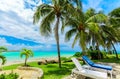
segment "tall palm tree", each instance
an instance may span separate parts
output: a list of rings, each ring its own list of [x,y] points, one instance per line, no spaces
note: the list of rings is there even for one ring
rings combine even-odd
[[[63,23],[64,16],[66,16],[72,12],[72,6],[68,0],[52,0],[52,4],[48,5],[50,4],[42,4],[39,6],[37,8],[36,12],[34,14],[34,18],[33,16],[34,20],[33,23],[39,23],[39,20],[42,19],[41,23],[40,24],[40,29],[41,35],[46,36],[50,36],[51,32],[52,34],[53,22],[55,22],[54,31],[55,39],[56,39],[58,54],[59,66],[61,69],[61,65],[60,52],[59,37],[59,33],[58,29],[59,31],[60,22],[60,20],[63,25],[64,21]]]
[[[108,50],[112,48],[113,47],[115,51],[116,57],[118,60],[118,55],[114,45],[116,43],[117,45],[118,41],[118,36],[117,32],[118,30],[113,28],[112,25],[103,25],[102,28],[103,32],[101,34],[105,44]]]
[[[22,49],[21,53],[20,54],[21,59],[22,58],[24,54],[25,58],[25,62],[24,65],[27,66],[27,61],[29,57],[33,57],[34,56],[32,50],[26,49]]]
[[[6,61],[6,57],[1,54],[3,52],[7,51],[7,48],[1,46],[0,49],[0,59],[2,59],[2,65],[4,65]]]
[[[93,9],[88,10],[87,13],[84,13],[82,10],[82,6],[80,1],[78,0],[74,0],[76,1],[76,5],[78,5],[74,12],[75,12],[74,15],[75,16],[69,16],[65,23],[67,23],[61,28],[64,29],[64,27],[69,26],[71,27],[69,31],[65,33],[67,34],[65,36],[67,37],[65,38],[68,42],[70,40],[73,35],[75,35],[74,41],[73,42],[72,47],[74,47],[75,43],[77,43],[78,40],[79,42],[79,46],[82,48],[83,54],[87,54],[85,53],[86,49],[88,43],[92,43],[94,44],[94,43],[98,45],[104,45],[103,42],[102,38],[99,33],[100,33],[100,28],[101,30],[100,25],[100,23],[104,22],[104,21],[106,17],[106,16],[100,13],[97,13],[95,14]]]
[[[120,24],[120,8],[117,8],[115,9],[109,13],[108,18],[109,22],[107,23],[107,27],[105,28],[104,26],[103,30],[108,34],[107,37],[109,39],[106,39],[107,43],[106,45],[108,45],[108,48],[113,47],[116,55],[116,58],[119,59],[118,56],[117,51],[114,45],[115,44],[119,43],[120,39],[120,28],[119,30]],[[109,26],[109,27],[108,28],[108,26]]]

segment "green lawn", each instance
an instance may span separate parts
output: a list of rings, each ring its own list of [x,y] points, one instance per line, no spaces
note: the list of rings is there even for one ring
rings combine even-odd
[[[115,55],[107,55],[107,58],[105,59],[99,60],[95,60],[95,62],[103,62],[112,63],[116,63],[120,64],[120,54],[118,54],[119,60],[118,58],[117,60]]]
[[[37,62],[29,62],[28,64],[31,66],[41,68],[44,72],[44,79],[60,79],[70,74],[71,73],[71,69],[75,67],[73,63],[71,62],[66,63],[62,63],[62,68],[60,68],[59,69],[58,64],[52,64],[42,65],[38,65]],[[15,64],[17,65],[12,65],[3,67],[3,70],[7,70],[14,69],[23,64]]]
[[[44,72],[44,79],[60,79],[68,75],[70,75],[71,71],[71,69],[73,69],[75,67],[73,63],[71,62],[62,63],[62,68],[60,68],[59,69],[58,64],[52,64],[42,65],[38,65],[37,62],[29,62],[28,64],[33,67],[37,67],[42,69]],[[120,61],[115,58],[115,55],[109,55],[107,59],[99,60],[92,60],[95,62],[101,62],[116,63],[120,63]],[[22,64],[15,64],[17,65],[12,65],[3,67],[3,70],[10,70],[11,68],[11,70],[16,68],[21,65],[24,65]]]

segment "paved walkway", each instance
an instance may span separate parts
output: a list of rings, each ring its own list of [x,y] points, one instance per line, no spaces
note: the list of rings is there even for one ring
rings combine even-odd
[[[40,73],[44,73],[42,71],[38,71],[30,70],[25,70],[15,69],[13,70],[8,70],[0,71],[0,74],[7,74],[12,73],[10,72],[16,73],[20,76],[19,77],[18,79],[38,79],[40,75]]]

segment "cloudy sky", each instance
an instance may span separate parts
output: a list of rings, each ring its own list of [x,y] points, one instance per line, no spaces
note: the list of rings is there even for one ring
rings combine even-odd
[[[41,51],[56,51],[56,43],[54,37],[54,35],[51,35],[51,37],[46,38],[40,35],[39,30],[39,26],[37,25],[33,25],[32,20],[33,22],[33,15],[36,8],[36,6],[37,6],[43,3],[48,3],[52,0],[8,0],[0,0],[0,46],[6,46],[8,49],[13,50],[18,50],[22,48],[30,48],[34,50]],[[86,10],[91,7],[97,10],[97,11],[102,10],[107,14],[108,13],[114,9],[118,7],[120,7],[120,0],[82,0],[83,2],[83,6],[84,10]],[[77,44],[72,50],[71,46],[72,40],[69,42],[65,43],[64,40],[64,35],[60,34],[60,46],[62,51],[79,51],[81,50],[79,46]]]

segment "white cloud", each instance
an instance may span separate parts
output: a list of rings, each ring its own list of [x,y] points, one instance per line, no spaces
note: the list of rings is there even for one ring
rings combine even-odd
[[[32,20],[33,22],[33,16],[35,8],[33,10],[28,8],[25,8],[24,1],[26,1],[26,2],[37,6],[42,3],[42,0],[38,0],[41,1],[37,4],[31,0],[8,0],[10,1],[6,0],[0,0],[0,34],[4,35],[11,36],[22,39],[28,39],[26,40],[30,39],[36,42],[42,43],[45,44],[45,47],[41,46],[32,46],[34,47],[23,45],[13,45],[9,43],[8,44],[6,40],[5,39],[2,45],[8,46],[10,49],[14,48],[19,49],[23,47],[27,47],[37,49],[41,49],[41,50],[46,48],[51,49],[52,49],[51,45],[54,44],[56,44],[55,37],[54,39],[54,34],[47,38],[40,35],[40,33],[38,29],[39,29],[39,26],[37,25],[33,25]],[[68,44],[64,42],[64,35],[61,35],[60,33],[60,45],[66,45]],[[1,42],[1,38],[0,40]],[[2,40],[3,42],[3,39]]]
[[[83,7],[86,11],[86,9],[93,8],[98,11],[103,10],[100,5],[101,4],[103,0],[96,0],[98,1],[94,0],[88,0],[87,3],[88,4],[83,4]]]

